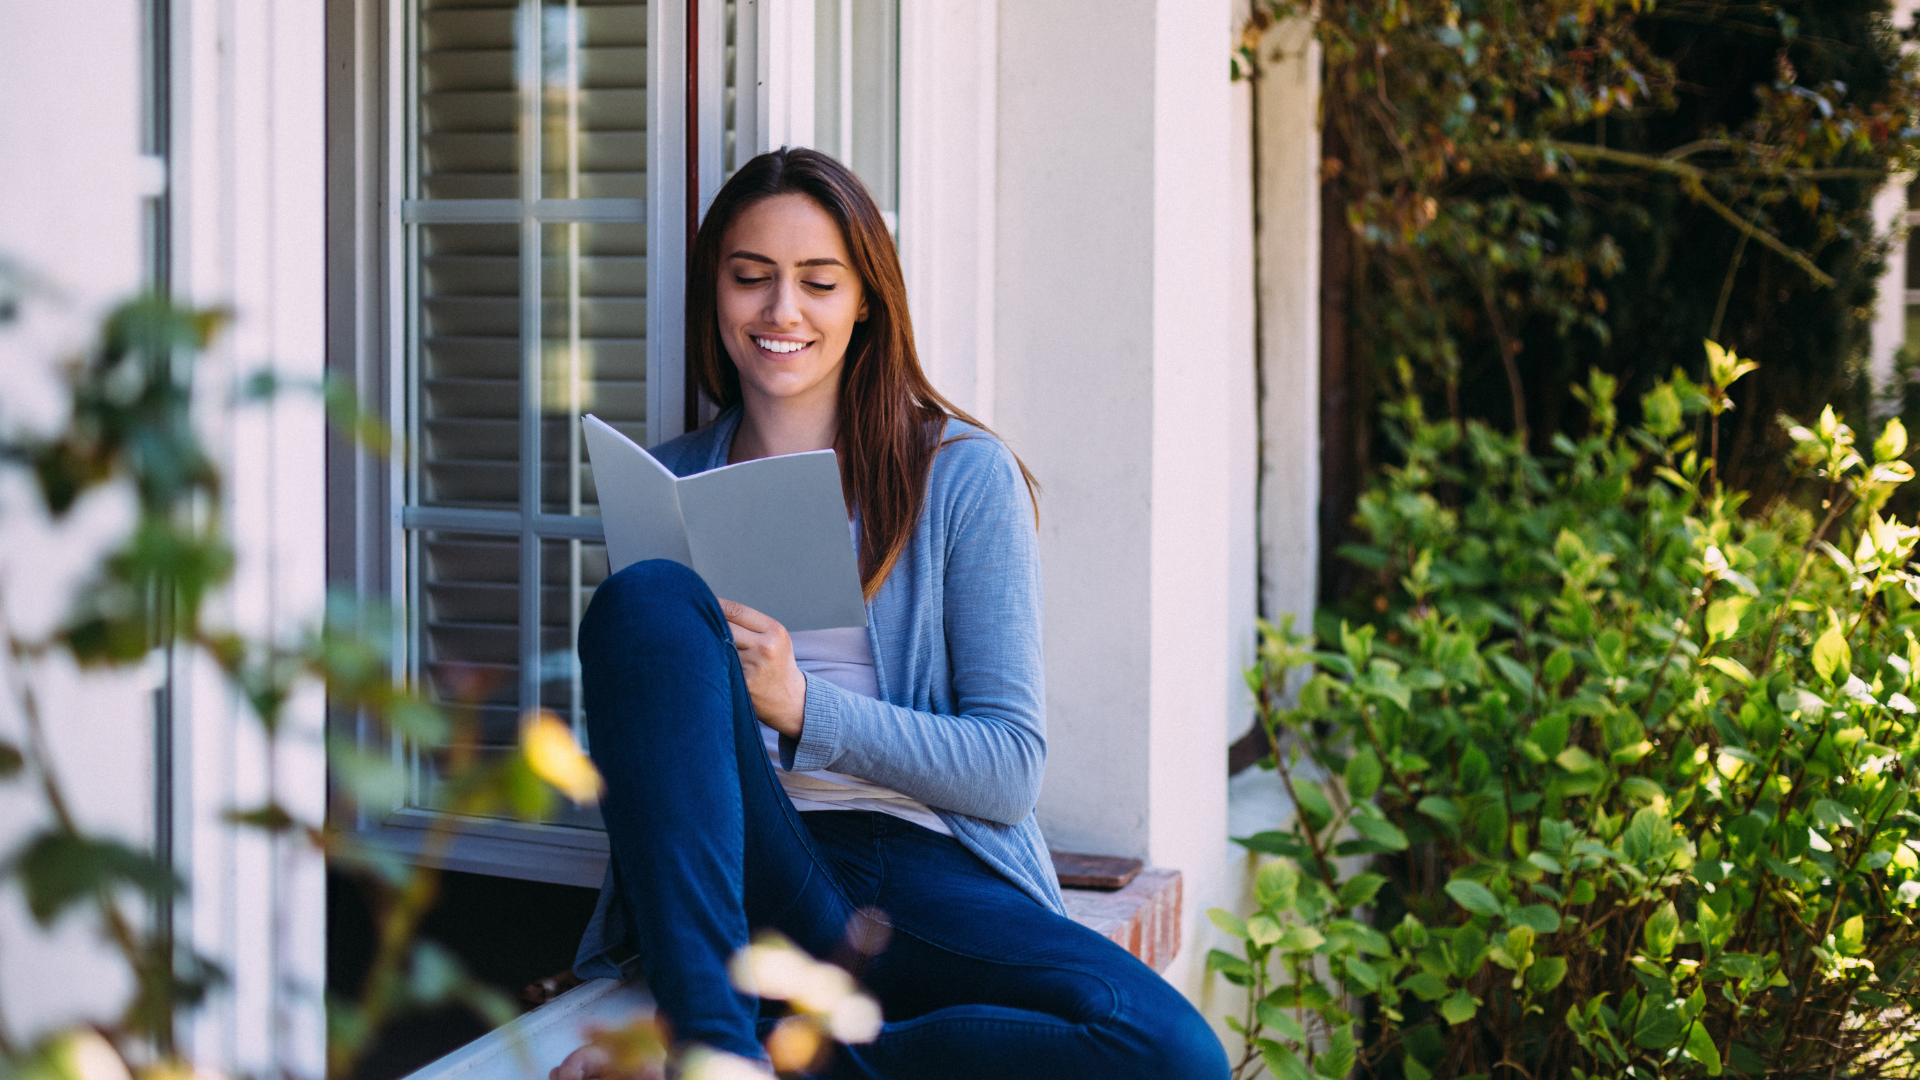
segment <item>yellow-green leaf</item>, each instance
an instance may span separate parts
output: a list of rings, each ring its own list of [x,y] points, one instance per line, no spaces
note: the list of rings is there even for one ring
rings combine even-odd
[[[1901,420],[1897,417],[1890,419],[1873,445],[1876,462],[1884,462],[1894,460],[1903,456],[1907,448],[1908,436]]]
[[[1742,613],[1751,601],[1745,596],[1734,596],[1713,602],[1707,609],[1706,622],[1710,641],[1729,639],[1735,636],[1738,630]]]
[[[1850,649],[1836,619],[1828,627],[1814,645],[1812,659],[1816,672],[1829,683],[1839,683],[1850,670],[1851,662]]]

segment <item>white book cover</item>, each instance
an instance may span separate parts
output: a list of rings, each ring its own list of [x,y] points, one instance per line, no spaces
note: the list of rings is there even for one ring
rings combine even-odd
[[[648,559],[667,559],[692,568],[719,597],[747,605],[781,622],[789,632],[866,626],[866,613],[835,453],[827,450],[757,459],[681,478],[616,429],[589,414],[582,421],[605,533],[610,573]]]

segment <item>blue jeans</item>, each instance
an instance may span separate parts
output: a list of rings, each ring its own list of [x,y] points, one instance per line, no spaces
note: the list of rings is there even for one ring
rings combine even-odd
[[[579,645],[592,756],[609,784],[603,806],[615,873],[634,922],[630,930],[650,987],[676,1038],[760,1058],[758,1004],[730,987],[725,962],[760,927],[776,928],[812,954],[848,965],[881,1004],[886,1023],[877,1042],[840,1048],[822,1075],[883,1080],[914,1078],[1221,1080],[1229,1074],[1223,1047],[1193,1006],[1152,970],[1112,942],[1035,902],[951,838],[888,815],[866,812],[796,812],[768,760],[727,625],[712,593],[694,573],[672,562],[650,561],[627,567],[600,585],[581,624]]]

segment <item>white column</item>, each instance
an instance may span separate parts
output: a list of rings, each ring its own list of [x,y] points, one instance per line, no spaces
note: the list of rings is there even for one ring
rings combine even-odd
[[[1901,175],[1893,178],[1876,194],[1873,203],[1874,228],[1877,235],[1890,238],[1885,268],[1879,282],[1871,328],[1871,376],[1874,389],[1882,392],[1894,382],[1897,354],[1906,344],[1907,225],[1908,187],[1914,177]],[[1898,402],[1875,405],[1898,412]]]
[[[1224,861],[1228,684],[1234,659],[1229,601],[1233,385],[1231,232],[1246,223],[1233,209],[1230,86],[1225,75],[1229,0],[1127,0],[1102,6],[1096,19],[1079,7],[1005,0],[999,10],[996,415],[1000,428],[1044,484],[1040,522],[1047,600],[1048,712],[1053,744],[1041,817],[1055,848],[1139,856],[1186,875],[1187,942],[1197,914],[1213,901]],[[1196,990],[1200,966],[1187,947],[1168,977]]]
[[[1908,187],[1915,181],[1914,175],[1896,175],[1877,193],[1873,203],[1875,235],[1891,238],[1884,271],[1880,279],[1871,328],[1870,367],[1874,390],[1881,391],[1890,388],[1894,380],[1897,354],[1906,344],[1907,298],[1907,242],[1906,213],[1909,207]],[[1889,17],[1895,26],[1902,29],[1912,26],[1920,9],[1920,0],[1893,0]],[[1898,411],[1899,402],[1883,403],[1875,401],[1876,410]]]
[[[933,383],[949,398],[987,424],[994,423],[994,317],[996,128],[996,13],[994,5],[961,0],[930,0],[902,5],[900,36],[900,248],[920,360]]]
[[[208,612],[250,636],[291,644],[320,617],[325,586],[324,431],[318,399],[308,390],[287,390],[269,405],[232,407],[246,378],[270,367],[286,385],[313,386],[323,373],[325,298],[325,0],[184,0],[175,4],[176,293],[187,303],[230,308],[234,322],[202,364],[198,383],[213,447],[225,472],[236,555],[235,582]],[[298,817],[312,822],[324,813],[325,769],[320,737],[323,701],[310,685],[291,703],[276,750],[270,751],[258,720],[205,661],[181,670],[177,791],[178,860],[195,887],[178,923],[180,935],[223,966],[231,978],[184,1031],[183,1047],[199,1064],[227,1073],[318,1078],[324,1071],[325,888],[321,857],[298,837],[278,842],[226,824],[229,809],[258,807],[271,793]]]
[[[1320,283],[1320,134],[1318,123],[1320,52],[1307,23],[1297,22],[1273,26],[1266,35],[1258,85],[1260,218],[1257,240],[1260,282],[1260,366],[1262,382],[1261,576],[1263,614],[1274,622],[1290,612],[1298,629],[1311,629],[1318,566]]]

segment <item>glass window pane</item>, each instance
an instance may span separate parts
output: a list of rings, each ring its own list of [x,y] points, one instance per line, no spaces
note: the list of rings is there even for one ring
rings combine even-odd
[[[607,575],[608,561],[603,543],[564,539],[549,539],[541,541],[541,705],[571,725],[583,746],[588,741],[581,704],[576,630],[594,591]],[[554,823],[598,827],[601,821],[593,808],[578,808],[562,803]]]
[[[425,505],[514,510],[519,506],[519,440],[521,401],[519,226],[511,224],[425,225],[417,228],[419,309],[418,376],[415,405],[419,426],[415,499]]]
[[[594,514],[598,512],[577,417],[589,412],[618,428],[636,442],[646,446],[646,283],[645,226],[637,224],[568,223],[543,226],[542,459],[542,505],[547,514]]]
[[[415,536],[411,561],[419,568],[414,605],[420,649],[420,681],[430,697],[448,711],[459,734],[452,748],[484,754],[497,753],[516,744],[519,712],[520,635],[519,540],[510,537],[426,531]],[[416,758],[413,805],[436,806],[440,756],[420,754]]]
[[[899,0],[814,0],[814,145],[851,167],[866,185],[881,210],[891,217],[898,209],[898,46]]]
[[[516,0],[425,0],[419,22],[417,71],[419,197],[433,199],[520,198],[520,152],[518,142],[520,99],[515,59],[518,16]]]
[[[646,198],[646,4],[585,0],[546,0],[542,8],[541,92],[543,197],[550,198]]]
[[[842,110],[851,114],[850,153],[845,162],[862,178],[881,210],[891,216],[898,211],[898,55],[899,0],[850,0],[842,9],[850,9],[851,33],[842,37],[851,39],[850,78],[851,108]]]

